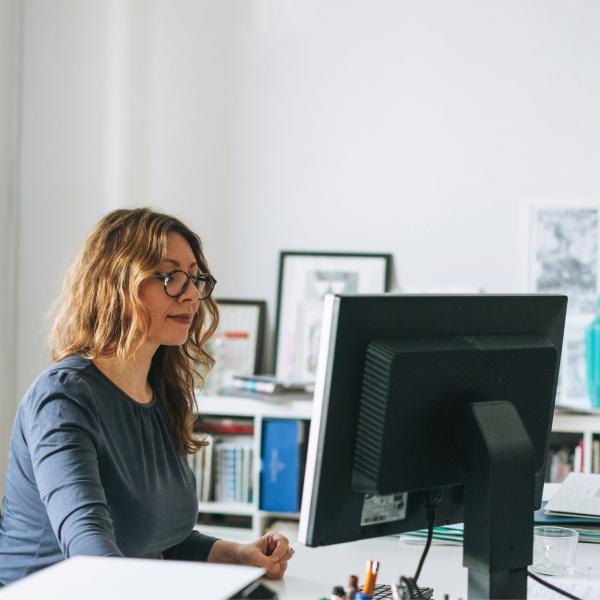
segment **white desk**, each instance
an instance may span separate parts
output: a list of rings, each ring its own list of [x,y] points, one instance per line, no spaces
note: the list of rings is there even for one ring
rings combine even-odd
[[[293,559],[289,564],[285,579],[277,582],[269,582],[269,586],[277,590],[283,599],[317,598],[330,595],[334,585],[347,586],[349,574],[355,574],[363,582],[366,561],[370,559],[380,561],[380,571],[377,579],[378,583],[390,583],[397,580],[400,574],[411,576],[414,575],[423,546],[408,544],[392,537],[388,537],[317,548],[308,548],[298,544],[294,546],[296,551]],[[462,566],[462,547],[440,546],[432,546],[419,579],[420,584],[434,587],[437,598],[442,599],[445,592],[454,600],[459,597],[466,598],[467,580],[467,571]]]
[[[409,544],[392,537],[388,537],[312,549],[295,543],[296,554],[289,565],[285,580],[276,582],[268,582],[269,586],[275,589],[284,600],[329,596],[334,585],[347,585],[349,574],[356,574],[363,581],[366,561],[370,559],[381,561],[378,583],[391,583],[397,581],[400,575],[413,576],[424,546]],[[419,584],[433,587],[436,599],[443,599],[445,593],[453,600],[467,597],[467,571],[462,565],[462,546],[440,546],[432,545],[419,579]],[[570,581],[547,578],[558,585],[563,584],[574,592],[578,584],[596,586],[598,591],[591,597],[600,598],[600,544],[580,544],[577,553],[577,571]],[[548,597],[556,600],[559,596],[530,580],[529,595],[531,599]],[[544,500],[550,499],[560,484],[545,484],[544,489]]]
[[[53,566],[0,590],[0,599],[13,600],[80,600],[84,597],[88,600],[164,600],[168,598],[201,598],[205,600],[222,600],[257,577],[262,570],[245,567],[131,559],[77,557]],[[362,582],[365,563],[369,558],[382,561],[378,583],[391,583],[401,574],[413,575],[423,546],[409,545],[394,538],[379,538],[365,541],[313,549],[296,545],[296,554],[290,563],[285,580],[264,582],[276,590],[282,600],[316,599],[330,594],[334,585],[346,585],[349,574],[355,573]],[[419,581],[434,588],[436,599],[442,600],[446,592],[451,600],[466,599],[467,571],[462,566],[462,547],[432,546]],[[579,544],[577,562],[579,572],[576,577],[569,580],[552,580],[557,584],[587,599],[600,598],[600,544]],[[557,600],[558,596],[534,583],[529,589],[529,600],[542,598]],[[584,590],[575,588],[577,584],[585,586]]]
[[[366,561],[370,559],[381,561],[378,583],[389,583],[397,581],[399,574],[413,576],[424,546],[405,543],[396,538],[388,537],[319,548],[307,548],[297,544],[294,559],[290,561],[285,580],[266,583],[278,592],[283,600],[329,597],[334,585],[347,585],[349,574],[356,574],[363,581]],[[451,600],[467,599],[467,571],[462,565],[462,546],[432,546],[419,579],[419,584],[433,587],[436,599],[442,600],[447,592]],[[563,586],[574,593],[582,587],[588,591],[595,588],[593,595],[583,595],[587,598],[600,598],[600,544],[580,544],[577,553],[577,572],[570,579],[546,578],[551,582]],[[529,599],[546,598],[559,599],[558,595],[530,580],[529,587]]]
[[[44,598],[48,600],[92,599],[105,600],[131,599],[141,597],[145,600],[163,600],[168,597],[196,597],[208,600],[223,599],[222,592],[234,585],[239,589],[247,576],[249,582],[256,574],[241,568],[166,561],[128,561],[124,559],[100,559],[108,562],[87,571],[89,559],[76,558],[34,575],[0,592],[0,599]],[[413,576],[424,546],[404,543],[397,538],[387,537],[318,548],[307,548],[292,540],[296,553],[283,580],[264,582],[277,591],[282,600],[315,599],[330,595],[333,585],[347,585],[349,574],[355,574],[363,581],[366,561],[370,559],[381,561],[378,583],[392,583],[401,575]],[[467,571],[462,565],[462,546],[435,546],[431,548],[419,579],[420,584],[434,587],[436,599],[442,600],[447,593],[450,600],[467,599]],[[571,579],[547,578],[552,582],[586,599],[600,598],[600,544],[580,544],[577,551],[577,571]],[[541,599],[556,600],[559,596],[536,583],[529,581],[529,600]],[[544,498],[548,499],[559,486],[545,485]],[[27,596],[23,592],[27,581],[32,594]],[[234,582],[241,577],[240,585]],[[105,591],[110,584],[110,594]]]

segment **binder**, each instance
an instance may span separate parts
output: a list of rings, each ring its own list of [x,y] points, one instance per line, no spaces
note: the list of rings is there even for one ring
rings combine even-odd
[[[264,419],[262,437],[261,458],[260,495],[259,505],[261,510],[294,513],[299,512],[306,452],[307,424],[304,420],[282,419]]]

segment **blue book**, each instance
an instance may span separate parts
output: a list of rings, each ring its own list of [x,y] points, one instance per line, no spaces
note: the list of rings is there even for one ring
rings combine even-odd
[[[260,509],[269,511],[294,513],[299,511],[300,507],[303,471],[305,456],[305,432],[306,424],[303,420],[283,419],[264,419],[262,429],[261,469],[260,486]]]

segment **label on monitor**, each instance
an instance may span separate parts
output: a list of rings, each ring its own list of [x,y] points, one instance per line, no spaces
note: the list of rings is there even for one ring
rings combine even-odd
[[[385,495],[365,494],[364,497],[361,519],[361,526],[373,525],[405,519],[408,495],[408,492]]]

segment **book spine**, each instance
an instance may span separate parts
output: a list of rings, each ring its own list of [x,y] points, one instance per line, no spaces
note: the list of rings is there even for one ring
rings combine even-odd
[[[565,446],[551,449],[549,459],[549,482],[554,483],[561,483],[572,469],[572,450]]]
[[[573,471],[578,473],[583,471],[583,451],[582,449],[583,445],[581,440],[580,443],[575,447],[574,452],[573,467]]]
[[[261,459],[260,496],[260,509],[277,512],[298,512],[300,507],[300,500],[303,453],[305,449],[303,430],[305,426],[304,421],[291,419],[264,419],[263,424],[263,433]]]
[[[267,393],[273,393],[277,391],[277,384],[272,382],[256,381],[251,380],[247,380],[233,379],[232,383],[233,387],[237,389],[254,392]]]
[[[212,500],[213,496],[212,488],[213,474],[213,461],[214,441],[214,437],[210,435],[206,435],[209,442],[209,446],[204,447],[202,451],[203,455],[202,474],[201,501],[206,502]]]

